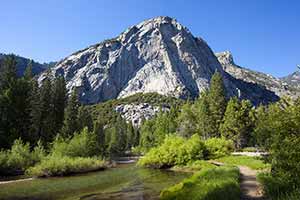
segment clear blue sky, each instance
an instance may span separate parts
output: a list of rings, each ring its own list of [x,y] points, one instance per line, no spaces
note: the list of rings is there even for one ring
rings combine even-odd
[[[116,36],[128,27],[146,19],[161,15],[173,17],[190,29],[194,35],[204,38],[215,52],[229,50],[233,53],[236,63],[242,66],[272,74],[276,76],[283,76],[296,70],[296,64],[300,64],[300,1],[294,0],[247,0],[210,0],[204,1],[198,0],[79,0],[11,0],[1,1],[0,14],[1,23],[0,36],[0,52],[7,53],[13,53],[34,59],[41,62],[56,61],[67,56],[73,52],[112,37]]]

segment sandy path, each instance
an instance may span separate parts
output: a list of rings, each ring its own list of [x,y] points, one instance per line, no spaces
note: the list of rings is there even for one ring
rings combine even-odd
[[[241,200],[266,200],[263,196],[263,191],[259,183],[256,178],[257,172],[257,171],[251,169],[245,166],[238,166],[240,173],[241,181],[240,179],[241,196]],[[218,166],[222,166],[226,164],[220,162],[214,161],[207,161],[210,163]]]
[[[256,179],[257,171],[256,171],[244,166],[239,166],[240,173],[241,175],[241,179],[240,186],[242,194],[241,196],[241,200],[261,200],[265,199],[263,196],[262,192],[262,188],[261,188],[259,183]]]

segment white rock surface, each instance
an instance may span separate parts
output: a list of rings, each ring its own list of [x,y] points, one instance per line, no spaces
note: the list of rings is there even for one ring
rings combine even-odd
[[[140,92],[144,93],[151,92],[155,92],[166,95],[171,95],[177,97],[194,97],[198,95],[200,91],[208,87],[211,76],[217,70],[223,73],[222,67],[207,44],[202,39],[194,37],[187,28],[178,23],[176,20],[168,17],[158,17],[143,22],[135,26],[129,28],[115,39],[105,41],[99,44],[94,45],[75,53],[61,61],[51,70],[54,75],[63,75],[67,82],[67,88],[70,90],[76,87],[80,89],[80,97],[82,102],[87,103],[95,103],[109,99],[125,97]],[[45,76],[45,73],[39,79],[41,82]]]
[[[137,93],[141,93],[156,92],[160,94],[182,98],[197,97],[201,91],[207,89],[211,78],[215,71],[219,71],[223,77],[224,82],[229,96],[239,94],[241,98],[249,98],[254,104],[264,103],[277,100],[278,98],[273,92],[235,78],[226,73],[216,57],[205,41],[200,38],[194,37],[189,30],[170,17],[157,17],[145,21],[135,26],[129,28],[117,37],[89,47],[73,54],[60,61],[51,71],[56,76],[60,75],[64,76],[67,82],[67,87],[70,92],[74,87],[79,89],[81,102],[88,104],[92,104],[111,99],[125,97]],[[43,73],[39,78],[40,83],[45,77]]]
[[[250,83],[258,84],[266,88],[267,90],[272,91],[277,95],[281,97],[284,96],[289,96],[294,97],[298,96],[300,91],[296,88],[294,87],[290,84],[288,84],[283,80],[270,75],[271,74],[267,74],[255,71],[245,68],[239,66],[234,63],[234,60],[232,54],[228,51],[224,51],[226,52],[216,53],[216,55],[224,70],[231,75],[237,79]]]
[[[139,104],[132,104],[118,105],[115,109],[115,111],[121,114],[122,118],[123,118],[128,122],[130,122],[134,125],[132,126],[138,127],[140,126],[143,120],[149,120],[161,111],[165,112],[170,110],[166,107],[153,106],[147,103],[141,103]]]

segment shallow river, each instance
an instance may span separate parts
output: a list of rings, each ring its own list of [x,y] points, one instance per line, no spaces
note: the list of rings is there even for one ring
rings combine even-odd
[[[94,200],[154,200],[158,199],[161,190],[181,181],[184,178],[190,176],[190,174],[186,173],[173,172],[164,170],[145,169],[137,167],[133,164],[125,164],[113,169],[74,176],[59,178],[38,179],[26,182],[12,183],[4,185],[0,185],[0,200],[8,200],[17,199],[36,200],[69,199]]]

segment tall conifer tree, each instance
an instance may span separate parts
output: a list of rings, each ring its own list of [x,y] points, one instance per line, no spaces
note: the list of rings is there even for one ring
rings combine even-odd
[[[223,118],[226,107],[227,102],[226,99],[226,95],[223,80],[221,75],[217,70],[212,77],[211,79],[210,86],[209,94],[208,96],[210,113],[212,118],[213,128],[213,136],[220,136],[219,129],[221,123]]]
[[[79,103],[77,91],[75,88],[72,92],[71,96],[69,98],[67,106],[65,112],[64,122],[61,133],[65,137],[70,137],[75,133],[73,132],[78,131],[78,110],[80,105]]]

